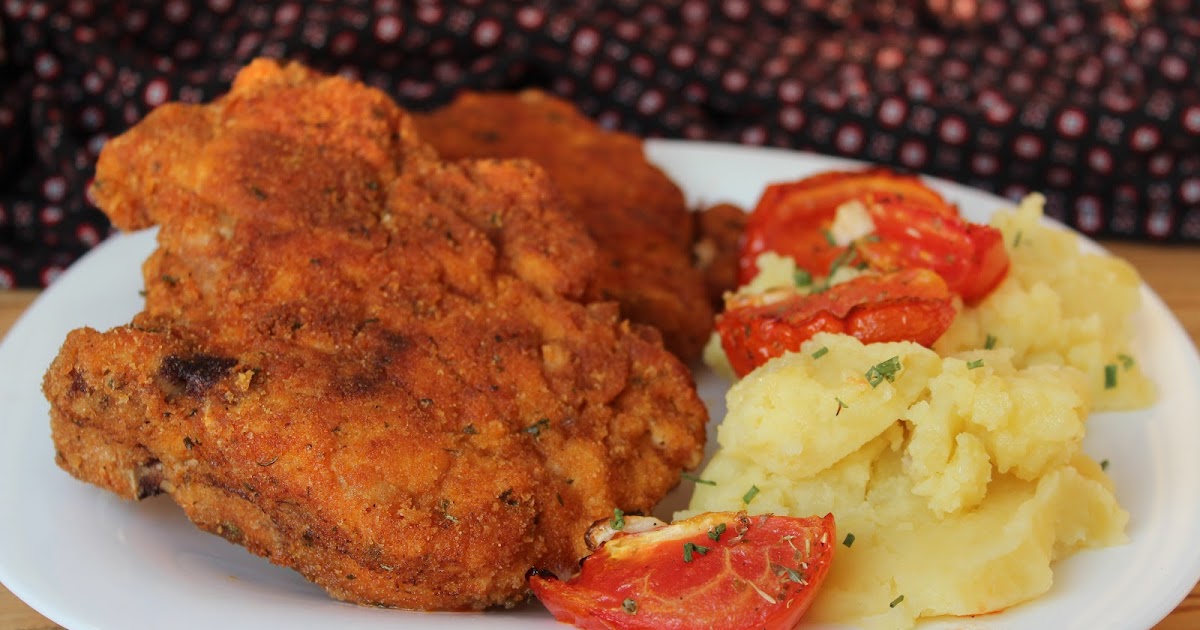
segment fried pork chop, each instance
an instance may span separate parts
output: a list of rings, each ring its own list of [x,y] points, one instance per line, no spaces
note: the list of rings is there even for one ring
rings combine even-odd
[[[475,609],[518,602],[526,595],[525,573],[534,566],[569,574],[586,552],[582,537],[589,524],[614,510],[648,511],[701,456],[706,415],[685,367],[664,349],[655,331],[619,320],[614,303],[581,304],[595,254],[594,244],[573,217],[561,211],[541,168],[523,161],[440,162],[415,133],[410,119],[380,92],[340,78],[321,76],[299,66],[258,60],[239,73],[230,93],[211,105],[166,104],[103,149],[93,193],[115,224],[126,231],[159,224],[158,249],[144,265],[146,307],[127,327],[72,331],[44,379],[58,464],[73,475],[132,500],[167,492],[197,525],[307,576],[339,600],[418,609]]]
[[[641,139],[627,134],[606,131],[577,111],[572,104],[535,89],[516,93],[463,93],[447,107],[415,116],[418,131],[445,159],[529,158],[544,166],[561,195],[566,208],[580,218],[598,245],[598,271],[587,288],[588,300],[617,300],[625,318],[655,326],[662,332],[667,347],[687,362],[698,358],[712,328],[713,312],[707,297],[704,276],[692,264],[693,222],[681,191],[662,171],[646,160]]]
[[[695,213],[697,238],[694,247],[697,268],[702,272],[709,298],[715,309],[724,308],[724,294],[738,288],[738,264],[739,242],[749,215],[741,207],[727,203],[720,203]]]

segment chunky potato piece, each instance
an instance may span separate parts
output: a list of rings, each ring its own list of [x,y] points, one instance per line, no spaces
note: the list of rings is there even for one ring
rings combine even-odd
[[[829,467],[881,433],[898,419],[926,388],[926,376],[936,372],[941,362],[936,354],[916,344],[850,344],[843,335],[819,335],[825,343],[814,343],[802,357],[793,356],[788,360],[770,362],[731,388],[727,396],[729,412],[717,432],[722,448],[757,453],[774,450],[784,457],[762,463],[769,472],[801,478],[809,477]],[[863,375],[874,366],[885,362],[898,355],[903,373],[915,378],[883,379],[873,387]]]
[[[975,352],[979,358],[970,362],[955,358],[944,359],[940,374],[928,380],[929,397],[914,403],[902,417],[910,422],[908,474],[914,481],[913,493],[930,498],[929,508],[943,514],[973,507],[983,498],[993,466],[999,474],[1010,473],[1023,480],[1036,480],[1051,470],[1066,464],[1076,453],[1085,434],[1086,390],[1081,373],[1051,366],[1037,366],[1018,372],[1007,359],[1009,351]]]

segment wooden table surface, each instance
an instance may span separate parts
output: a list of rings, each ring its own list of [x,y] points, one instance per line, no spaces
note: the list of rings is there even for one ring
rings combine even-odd
[[[1139,270],[1145,280],[1164,300],[1181,322],[1195,343],[1200,344],[1200,272],[1200,248],[1173,248],[1121,243],[1105,243],[1110,250],[1132,262]],[[0,586],[0,630],[45,630],[60,627],[26,606],[6,589]],[[1156,626],[1153,630],[1194,630],[1200,627],[1200,585],[1196,586],[1171,614]],[[38,294],[34,291],[0,291],[0,336],[7,332],[16,319]]]

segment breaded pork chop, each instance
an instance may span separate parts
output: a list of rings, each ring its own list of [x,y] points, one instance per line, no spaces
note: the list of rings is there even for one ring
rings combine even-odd
[[[661,330],[667,347],[687,362],[698,358],[712,328],[713,312],[706,295],[705,279],[692,263],[693,222],[681,191],[662,171],[646,160],[641,139],[623,133],[606,131],[580,113],[572,104],[535,89],[518,93],[463,93],[446,107],[414,117],[418,131],[445,159],[502,158],[529,158],[544,166],[563,198],[565,207],[582,220],[597,244],[598,270],[586,291],[589,301],[614,300],[620,302],[622,315],[634,321],[650,324]]]
[[[709,298],[715,309],[723,308],[725,292],[737,290],[739,244],[749,215],[741,207],[728,203],[720,203],[695,213],[697,233],[694,247],[697,267],[703,274]]]
[[[77,477],[131,499],[167,492],[197,525],[303,574],[342,600],[417,609],[472,609],[515,603],[526,595],[525,573],[534,566],[569,574],[584,554],[583,535],[589,524],[614,510],[648,511],[701,456],[706,415],[685,367],[662,347],[656,332],[619,320],[615,305],[578,303],[593,264],[594,246],[582,227],[559,207],[542,169],[524,161],[439,162],[414,133],[410,119],[380,92],[340,78],[319,76],[300,66],[257,60],[239,74],[230,93],[211,105],[166,104],[103,149],[94,190],[101,207],[124,230],[160,224],[158,249],[145,264],[146,307],[129,325],[106,331],[72,331],[44,379],[58,464]]]

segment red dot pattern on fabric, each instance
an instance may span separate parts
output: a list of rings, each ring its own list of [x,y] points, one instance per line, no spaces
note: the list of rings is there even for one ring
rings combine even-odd
[[[205,102],[222,94],[239,68],[258,55],[292,59],[377,86],[415,110],[446,104],[459,90],[539,87],[571,100],[603,126],[639,134],[787,147],[874,161],[945,177],[1015,198],[1034,190],[1046,192],[1050,214],[1094,236],[1200,242],[1200,73],[1193,62],[1200,56],[1200,18],[1182,2],[1065,3],[1054,0],[983,0],[974,28],[946,27],[916,3],[857,3],[858,13],[839,17],[829,1],[672,0],[644,3],[615,0],[500,2],[493,0],[409,3],[396,0],[246,0],[130,0],[126,2],[4,0],[0,8],[6,69],[15,80],[0,85],[0,248],[0,287],[44,285],[111,231],[86,190],[102,145],[166,101]]]

